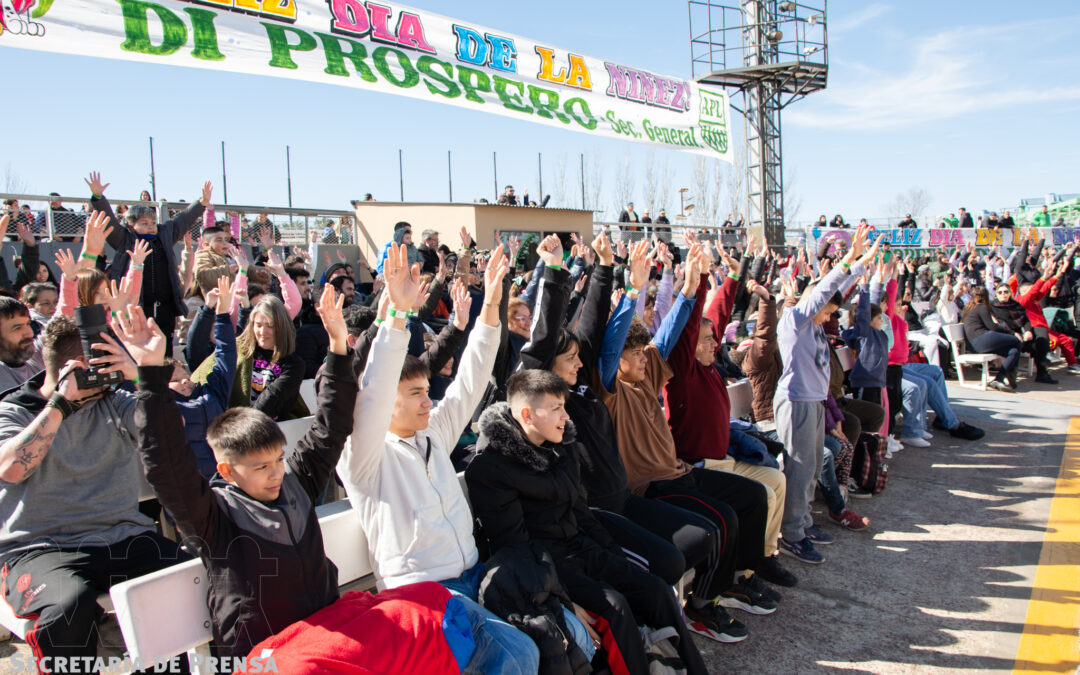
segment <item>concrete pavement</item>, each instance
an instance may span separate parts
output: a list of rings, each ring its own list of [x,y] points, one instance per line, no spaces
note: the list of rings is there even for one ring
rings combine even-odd
[[[828,561],[813,567],[786,556],[783,563],[801,579],[796,588],[786,589],[779,610],[769,617],[733,614],[750,626],[750,639],[737,645],[721,645],[697,638],[713,673],[825,673],[838,671],[876,673],[1007,672],[1013,670],[1070,418],[1080,413],[1080,392],[1045,386],[1032,391],[1025,380],[1022,394],[983,393],[950,385],[950,397],[957,416],[987,430],[987,437],[977,442],[960,441],[938,431],[930,449],[906,448],[891,460],[888,486],[882,494],[867,500],[851,500],[850,507],[872,519],[870,530],[851,533],[830,523],[819,502],[815,521],[837,536],[837,543],[820,549]],[[1043,631],[1076,635],[1077,624],[1042,627]],[[1062,600],[1080,596],[1080,578],[1072,591],[1060,590]],[[1058,672],[1073,672],[1077,664],[1061,663]],[[1076,380],[1062,372],[1059,377],[1067,388]]]

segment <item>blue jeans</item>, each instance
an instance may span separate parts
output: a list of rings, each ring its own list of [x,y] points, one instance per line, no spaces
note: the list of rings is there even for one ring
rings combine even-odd
[[[822,490],[825,502],[830,512],[837,515],[841,514],[846,507],[836,475],[833,453],[840,451],[840,440],[826,434],[824,441],[825,448],[823,466],[818,482]]]
[[[899,432],[899,438],[922,438],[923,434],[927,428],[926,415],[928,396],[928,388],[922,379],[909,375],[905,366],[901,384],[903,419],[902,425]]]
[[[476,648],[464,673],[471,675],[503,674],[508,675],[535,675],[539,668],[539,650],[531,638],[484,608],[477,602],[482,563],[478,563],[459,577],[441,582],[448,590],[462,601],[473,629]],[[595,654],[595,647],[584,626],[573,613],[563,609],[566,623],[576,643],[590,662]]]
[[[954,429],[959,425],[959,421],[953,412],[949,401],[943,372],[940,367],[928,364],[916,363],[910,363],[903,366],[905,378],[911,377],[921,379],[926,385],[929,405],[934,411],[939,421],[949,429]]]

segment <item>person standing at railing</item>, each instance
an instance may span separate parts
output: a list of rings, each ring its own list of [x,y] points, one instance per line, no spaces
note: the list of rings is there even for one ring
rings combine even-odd
[[[91,172],[86,182],[92,193],[92,208],[107,213],[112,228],[106,241],[116,251],[109,277],[119,282],[127,272],[132,248],[137,240],[142,239],[151,244],[151,256],[146,260],[139,303],[168,337],[166,348],[167,357],[172,355],[173,339],[177,318],[188,314],[179,273],[179,262],[176,257],[174,247],[185,235],[211,202],[212,186],[208,180],[202,188],[201,198],[174,218],[159,224],[154,210],[149,207],[137,205],[128,210],[126,227],[116,217],[109,202],[103,194],[109,183],[102,183],[99,172]]]

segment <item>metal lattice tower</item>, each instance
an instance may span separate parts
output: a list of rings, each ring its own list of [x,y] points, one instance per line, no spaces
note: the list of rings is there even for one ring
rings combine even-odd
[[[689,0],[692,70],[693,77],[699,84],[720,86],[742,94],[742,108],[732,104],[744,117],[747,171],[748,227],[763,232],[770,245],[784,245],[784,235],[781,112],[787,105],[825,87],[827,80],[826,0],[819,7],[799,2],[781,2],[777,0],[732,0],[728,2],[709,0]]]

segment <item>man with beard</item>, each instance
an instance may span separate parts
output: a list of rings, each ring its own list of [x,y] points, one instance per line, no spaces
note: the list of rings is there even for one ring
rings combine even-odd
[[[44,368],[40,350],[36,347],[29,309],[24,304],[13,298],[0,296],[0,393],[17,387]]]

